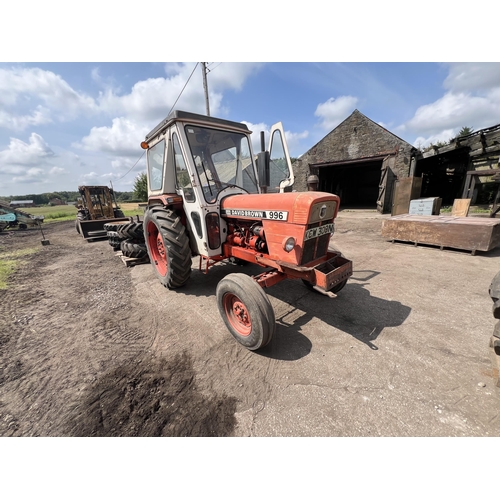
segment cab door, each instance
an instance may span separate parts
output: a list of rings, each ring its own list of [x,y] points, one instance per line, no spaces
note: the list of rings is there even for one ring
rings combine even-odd
[[[278,122],[271,127],[270,136],[270,141],[268,150],[270,155],[270,184],[267,190],[268,193],[273,193],[284,192],[285,188],[293,186],[294,180],[294,175],[282,123]]]

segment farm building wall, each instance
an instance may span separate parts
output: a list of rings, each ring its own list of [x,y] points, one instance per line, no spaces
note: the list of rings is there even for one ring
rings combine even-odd
[[[335,169],[341,165],[345,169],[353,168],[362,162],[373,165],[375,161],[379,161],[377,168],[381,168],[383,158],[392,156],[395,160],[390,162],[391,178],[395,179],[409,176],[411,161],[417,150],[410,144],[390,132],[367,117],[356,109],[351,115],[302,156],[293,164],[295,179],[294,189],[298,191],[307,191],[307,179],[310,174],[320,175],[321,169]],[[363,176],[363,170],[359,169],[360,175]]]

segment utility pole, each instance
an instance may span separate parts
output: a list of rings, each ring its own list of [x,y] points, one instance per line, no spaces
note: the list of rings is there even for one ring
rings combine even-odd
[[[207,116],[210,116],[209,101],[208,91],[207,78],[207,73],[208,71],[206,65],[208,63],[202,62],[201,65],[203,77],[203,84],[205,96],[206,108],[206,112]]]

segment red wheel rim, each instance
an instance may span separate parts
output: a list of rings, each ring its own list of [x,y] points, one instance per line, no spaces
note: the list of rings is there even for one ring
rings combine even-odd
[[[163,239],[155,223],[151,221],[147,225],[147,232],[148,246],[150,250],[152,259],[155,266],[157,270],[161,276],[166,276],[168,268],[166,250],[163,241]]]
[[[233,329],[241,336],[246,336],[250,335],[252,328],[252,324],[250,315],[245,305],[235,294],[228,293],[223,297],[223,302],[225,313]]]

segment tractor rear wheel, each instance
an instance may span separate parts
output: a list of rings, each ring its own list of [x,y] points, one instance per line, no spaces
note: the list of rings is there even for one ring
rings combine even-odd
[[[161,283],[166,287],[170,289],[178,288],[184,285],[190,277],[192,260],[187,232],[179,217],[174,211],[161,207],[152,207],[146,211],[143,224],[144,230],[144,235],[150,260]]]
[[[265,346],[271,341],[276,327],[274,311],[268,297],[261,287],[248,275],[237,273],[232,273],[220,281],[216,290],[218,309],[229,331],[237,341],[249,350],[256,350]]]

